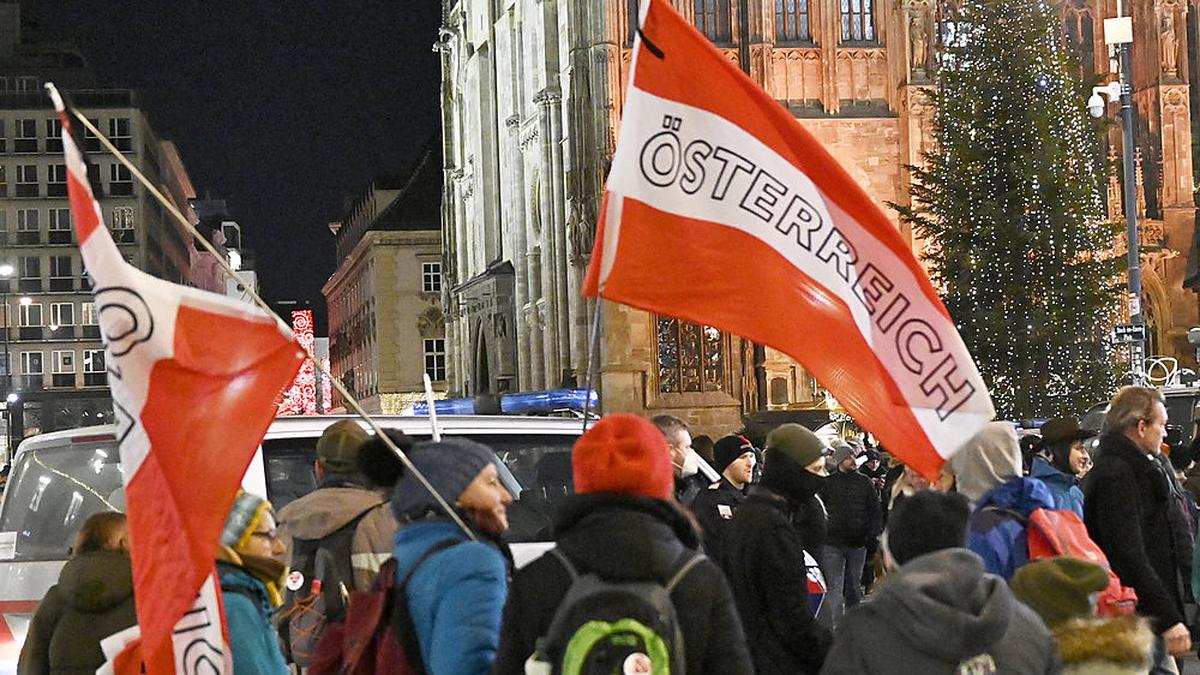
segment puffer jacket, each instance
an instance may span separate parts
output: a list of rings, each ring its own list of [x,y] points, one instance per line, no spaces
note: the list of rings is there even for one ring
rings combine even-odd
[[[1150,629],[1148,620],[1140,617],[1126,616],[1109,619],[1073,619],[1056,626],[1052,631],[1057,642],[1062,662],[1064,675],[1140,675],[1148,672],[1152,664],[1154,641],[1155,637]]]
[[[666,501],[612,494],[573,495],[563,502],[555,528],[557,545],[581,573],[590,572],[614,581],[668,581],[675,569],[699,549],[699,536],[683,512]],[[678,584],[671,596],[683,637],[687,673],[734,675],[753,672],[741,626],[726,580],[715,563],[707,560],[699,562]],[[536,641],[547,633],[554,614],[571,583],[569,574],[555,555],[546,554],[516,572],[505,610],[502,637],[493,674],[518,675],[525,672],[523,663],[535,651]]]
[[[1022,566],[1028,562],[1028,549],[1026,523],[1031,513],[1038,508],[1054,509],[1054,503],[1049,491],[1042,481],[1032,478],[1014,478],[985,493],[979,500],[969,520],[968,548],[978,554],[983,560],[987,572],[1001,576],[1007,581]]]
[[[1069,510],[1075,512],[1082,520],[1084,499],[1076,477],[1068,475],[1042,459],[1038,458],[1032,462],[1031,477],[1041,480],[1047,487],[1057,510]]]
[[[288,504],[278,514],[279,533],[289,552],[294,550],[293,539],[316,540],[323,539],[360,516],[351,544],[351,560],[354,576],[354,590],[369,590],[382,564],[391,556],[397,524],[389,504],[388,496],[382,492],[366,488],[350,479],[339,477],[330,477],[323,481],[318,489]]]
[[[235,675],[284,675],[289,672],[280,647],[279,639],[271,620],[271,609],[265,584],[244,569],[229,562],[218,561],[217,566],[230,638]]]
[[[826,479],[820,495],[828,514],[826,544],[853,547],[863,547],[880,535],[883,528],[882,514],[879,495],[870,479],[857,471],[842,471],[838,470]]]
[[[991,672],[1009,675],[1049,675],[1060,671],[1055,641],[1041,619],[1030,609],[1018,601],[1002,579],[986,573],[979,557],[967,550],[956,548],[937,551],[909,560],[876,589],[870,600],[849,611],[843,618],[821,675],[858,675],[864,673],[883,675],[949,675],[962,672]],[[968,664],[991,664],[991,669],[970,670],[962,667]]]
[[[103,639],[137,623],[134,600],[131,564],[128,554],[116,551],[98,551],[83,554],[68,561],[61,571],[58,584],[50,588],[32,619],[18,663],[18,675],[70,674],[91,675],[106,661],[98,643]]]
[[[493,543],[482,541],[470,541],[457,525],[447,520],[433,518],[408,524],[396,534],[394,554],[397,564],[397,582],[402,581],[415,568],[407,587],[408,604],[426,672],[430,675],[477,675],[488,672],[494,659],[500,631],[501,617],[507,593],[508,565],[506,558]],[[417,563],[430,549],[444,541],[460,542],[430,556],[417,568]]]

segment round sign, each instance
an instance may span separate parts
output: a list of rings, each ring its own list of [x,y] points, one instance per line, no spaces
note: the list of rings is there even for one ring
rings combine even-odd
[[[650,658],[644,653],[637,652],[630,655],[624,660],[622,670],[623,675],[649,675],[652,671],[652,663]]]
[[[304,584],[304,575],[298,571],[293,571],[287,576],[285,585],[287,589],[294,592],[299,590]]]

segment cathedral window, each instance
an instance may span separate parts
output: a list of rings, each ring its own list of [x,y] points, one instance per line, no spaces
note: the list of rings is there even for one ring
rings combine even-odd
[[[726,360],[726,338],[722,332],[710,326],[704,326],[664,316],[657,316],[658,389],[659,393],[678,393],[728,391]]]
[[[705,35],[710,41],[720,44],[727,44],[731,42],[731,28],[730,5],[729,0],[694,0],[695,24],[699,31]]]
[[[776,40],[781,43],[798,42],[811,42],[811,34],[810,30],[808,0],[775,0],[775,16]]]
[[[873,0],[840,0],[841,14],[841,39],[842,43],[853,42],[874,42],[876,38],[873,8]]]

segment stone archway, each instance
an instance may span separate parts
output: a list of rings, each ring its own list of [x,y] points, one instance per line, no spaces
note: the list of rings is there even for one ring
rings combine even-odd
[[[1172,317],[1170,301],[1165,284],[1153,265],[1142,265],[1142,286],[1143,320],[1147,327],[1147,342],[1145,352],[1147,357],[1160,356],[1178,356],[1174,352],[1169,336],[1172,325]]]
[[[477,323],[475,331],[473,369],[473,394],[491,393],[492,387],[488,334],[485,322],[481,321]]]

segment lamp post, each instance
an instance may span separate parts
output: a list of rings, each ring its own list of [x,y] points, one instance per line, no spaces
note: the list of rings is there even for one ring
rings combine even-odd
[[[1121,111],[1123,170],[1123,197],[1127,228],[1128,250],[1128,302],[1130,321],[1134,326],[1143,326],[1142,297],[1136,194],[1132,97],[1131,67],[1132,18],[1124,15],[1125,1],[1117,0],[1117,17],[1104,20],[1105,42],[1115,50],[1120,81],[1101,87],[1095,87],[1087,105],[1089,112],[1097,118],[1103,115],[1105,107],[1104,95],[1110,103],[1120,99]],[[1131,362],[1135,386],[1145,383],[1144,362],[1144,341],[1139,339],[1131,342]]]
[[[12,453],[12,416],[9,406],[16,402],[16,396],[13,390],[11,374],[12,365],[10,356],[9,339],[10,328],[8,298],[9,294],[9,285],[14,273],[13,265],[3,262],[0,266],[0,281],[2,281],[3,318],[4,322],[3,333],[3,342],[5,359],[4,380],[4,387],[6,394],[4,407],[5,413],[5,453],[10,461]]]

